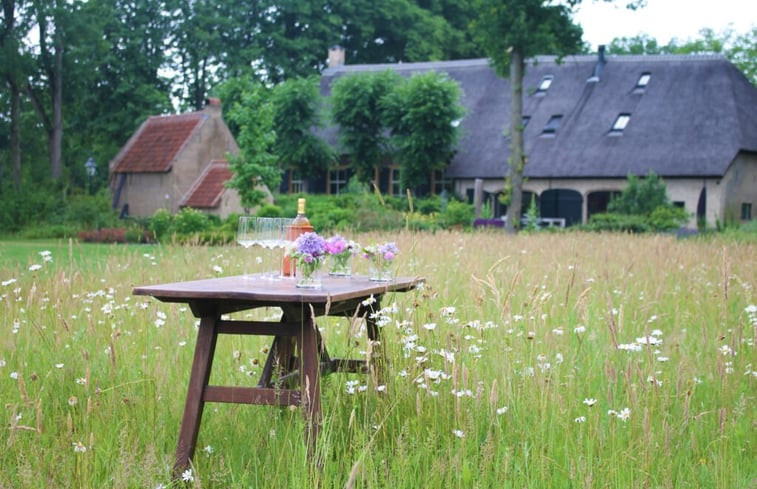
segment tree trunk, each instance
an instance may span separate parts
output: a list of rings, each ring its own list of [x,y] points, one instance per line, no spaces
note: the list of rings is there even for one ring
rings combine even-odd
[[[20,88],[17,82],[19,75],[16,66],[18,62],[14,60],[5,60],[8,62],[2,68],[3,77],[7,83],[10,89],[10,136],[11,164],[14,188],[19,191],[21,187],[21,160],[20,137],[20,120],[21,116],[20,99]],[[2,28],[0,32],[0,48],[7,54],[17,52],[17,34],[15,26],[16,16],[15,9],[17,3],[13,0],[2,0],[2,9],[4,16]]]
[[[63,50],[62,37],[59,31],[60,27],[56,25],[56,33],[54,49],[55,65],[52,82],[52,99],[53,125],[50,136],[50,149],[51,175],[53,179],[60,179],[62,175],[62,150],[63,128],[62,106],[63,96]]]
[[[508,233],[515,233],[520,226],[520,217],[522,213],[522,194],[524,158],[523,123],[523,88],[524,62],[522,53],[514,48],[511,53],[510,64],[511,96],[512,100],[510,129],[511,137],[511,155],[509,163],[509,174],[507,178],[510,196],[510,200],[507,211],[507,219],[505,228]]]
[[[20,91],[18,85],[12,81],[10,82],[11,90],[11,131],[10,135],[11,155],[14,188],[20,191],[22,182],[21,175],[21,159],[20,136],[20,120],[21,116],[20,99]]]

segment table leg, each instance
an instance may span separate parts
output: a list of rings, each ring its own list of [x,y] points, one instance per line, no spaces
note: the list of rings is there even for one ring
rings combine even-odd
[[[216,318],[211,316],[201,318],[195,350],[194,357],[177,447],[173,471],[175,477],[179,477],[182,471],[186,469],[194,453],[204,406],[203,395],[209,381],[217,338],[216,327]]]
[[[313,315],[307,315],[303,320],[303,326],[301,334],[298,338],[298,344],[300,351],[300,372],[302,395],[303,411],[305,418],[305,438],[307,446],[308,458],[312,460],[315,454],[316,443],[322,421],[320,390],[320,357],[318,349],[318,330]]]

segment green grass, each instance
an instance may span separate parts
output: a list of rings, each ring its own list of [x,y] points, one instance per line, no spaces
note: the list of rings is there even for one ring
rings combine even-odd
[[[109,258],[139,251],[146,253],[154,253],[159,249],[159,245],[126,245],[87,243],[80,242],[76,240],[13,240],[0,241],[0,269],[27,268],[32,265],[42,263],[41,252],[50,251],[57,265],[65,269],[73,265],[79,268],[89,268],[108,261]]]
[[[421,290],[384,298],[383,333],[389,364],[383,392],[368,376],[334,374],[323,380],[324,427],[317,448],[323,469],[317,470],[306,460],[301,415],[297,410],[238,405],[206,404],[190,487],[217,488],[345,487],[366,488],[753,488],[757,483],[755,407],[757,311],[757,244],[717,238],[679,241],[672,237],[582,234],[505,235],[493,232],[446,233],[351,236],[365,245],[377,239],[396,239],[401,249],[397,264],[403,273],[425,275],[428,284]],[[132,286],[242,272],[250,258],[237,247],[93,247],[64,243],[27,244],[3,242],[0,280],[0,390],[3,425],[0,456],[0,488],[171,487],[170,474],[196,331],[192,313],[182,304],[167,304],[131,295]],[[265,356],[266,339],[226,336],[219,339],[211,382],[253,385]],[[335,356],[365,356],[365,334],[360,325],[334,319],[320,322],[328,349]],[[274,310],[240,312],[241,317],[260,318],[277,314]],[[346,381],[356,381],[366,390],[348,394]],[[53,262],[42,262],[38,251],[51,250]],[[365,272],[365,263],[356,262],[357,272]]]

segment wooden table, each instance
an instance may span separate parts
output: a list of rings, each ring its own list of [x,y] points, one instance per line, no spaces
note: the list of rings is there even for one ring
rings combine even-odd
[[[315,322],[317,316],[348,316],[365,318],[369,340],[380,346],[377,361],[383,361],[383,350],[379,341],[379,329],[369,312],[379,310],[382,296],[387,293],[408,291],[422,282],[421,278],[400,277],[390,282],[373,282],[362,276],[324,278],[321,289],[297,289],[292,279],[272,280],[257,276],[233,276],[133,288],[133,295],[148,295],[164,302],[187,303],[200,323],[174,463],[174,474],[178,475],[188,466],[194,452],[205,402],[302,406],[305,419],[305,439],[310,457],[313,453],[321,424],[320,375],[335,372],[364,372],[371,366],[364,360],[336,359],[329,356]],[[255,387],[209,385],[209,381],[217,338],[221,334],[274,336],[259,382]],[[280,307],[283,313],[280,322],[224,320],[221,315],[261,307]],[[366,302],[372,295],[375,300],[371,305]]]

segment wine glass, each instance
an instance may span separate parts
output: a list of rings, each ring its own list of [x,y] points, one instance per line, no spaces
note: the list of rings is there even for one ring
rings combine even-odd
[[[255,245],[258,239],[257,234],[256,218],[251,216],[240,216],[238,226],[237,236],[236,237],[237,243],[244,247],[246,250]],[[244,277],[249,279],[250,275],[248,272],[248,260],[246,256],[243,261],[244,265]]]
[[[258,217],[256,223],[258,230],[258,240],[257,244],[261,246],[263,259],[263,275],[267,278],[273,278],[277,275],[276,270],[277,267],[273,264],[272,257],[272,251],[276,245],[278,240],[277,222],[277,218],[265,217]]]
[[[293,219],[291,218],[277,218],[275,226],[276,235],[276,239],[274,243],[274,249],[278,249],[281,251],[275,255],[274,260],[278,262],[276,273],[277,278],[284,278],[283,268],[283,264],[285,249],[289,242],[287,238],[287,229],[292,225]]]

